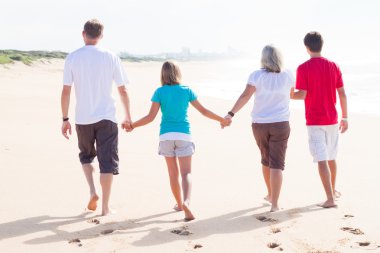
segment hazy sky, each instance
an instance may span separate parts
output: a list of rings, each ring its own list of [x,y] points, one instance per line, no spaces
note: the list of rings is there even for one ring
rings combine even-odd
[[[1,0],[0,31],[0,49],[45,50],[61,50],[70,52],[82,45],[81,31],[86,20],[96,17],[105,24],[104,38],[101,45],[115,51],[127,51],[133,53],[157,53],[165,51],[177,51],[186,46],[193,51],[223,51],[230,47],[250,53],[257,53],[265,44],[273,43],[288,54],[304,52],[302,40],[306,32],[313,30],[319,30],[325,38],[325,53],[337,55],[342,58],[351,59],[379,57],[377,48],[380,38],[380,1],[376,0],[283,0],[275,1],[235,0],[231,1],[217,0],[117,0],[102,1],[98,0],[65,0],[61,1],[47,0]]]

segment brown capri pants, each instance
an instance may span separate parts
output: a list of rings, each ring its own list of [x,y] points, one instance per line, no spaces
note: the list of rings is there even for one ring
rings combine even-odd
[[[95,157],[97,157],[99,164],[100,169],[100,173],[111,173],[115,175],[119,174],[118,169],[119,162],[118,151],[118,131],[117,124],[109,120],[102,120],[96,123],[85,125],[80,125],[76,124],[76,129],[78,137],[78,146],[80,150],[79,157],[81,163],[84,164],[92,163]]]
[[[261,161],[262,165],[266,166],[272,169],[279,169],[284,170],[285,164],[285,158],[287,146],[288,139],[290,134],[290,126],[288,121],[283,122],[267,123],[253,123],[252,128],[255,139],[261,153]]]

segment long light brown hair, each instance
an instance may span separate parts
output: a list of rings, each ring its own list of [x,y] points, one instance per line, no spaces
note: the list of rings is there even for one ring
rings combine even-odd
[[[180,84],[181,80],[181,74],[180,70],[178,66],[172,62],[168,61],[165,61],[163,65],[161,71],[161,84],[163,85],[167,84],[168,85],[173,85]]]

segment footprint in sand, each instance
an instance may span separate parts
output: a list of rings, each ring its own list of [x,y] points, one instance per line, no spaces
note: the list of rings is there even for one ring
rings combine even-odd
[[[76,238],[74,239],[72,239],[68,241],[69,244],[73,244],[73,243],[77,244],[78,247],[81,247],[82,245],[80,239]]]
[[[200,244],[195,244],[193,248],[196,249],[204,247]]]
[[[187,229],[189,228],[185,226],[179,229],[172,230],[171,233],[177,234],[183,236],[188,236],[192,234],[194,234]]]
[[[351,246],[351,248],[358,248],[362,249],[371,250],[379,249],[380,247],[380,246],[377,245],[367,241],[363,241],[365,242],[355,242],[358,244],[356,245]]]
[[[94,218],[87,221],[89,223],[93,223],[98,225],[99,223],[100,225],[100,221],[98,219]]]
[[[353,218],[354,216],[355,215],[347,214],[343,216],[345,217],[343,218]]]
[[[262,222],[276,222],[279,220],[271,218],[269,217],[270,218],[263,216],[257,216],[256,219]]]
[[[272,243],[268,243],[267,246],[269,248],[273,249],[277,249],[281,251],[283,251],[283,250],[280,246],[279,248],[280,244],[275,242],[270,242]]]
[[[272,227],[271,229],[271,233],[273,233],[273,234],[281,232],[281,229],[279,228]]]
[[[114,232],[116,230],[110,229],[106,229],[108,230],[104,230],[100,232],[102,235],[110,234]]]
[[[358,228],[344,227],[341,228],[342,231],[346,231],[355,235],[362,235],[365,233]]]

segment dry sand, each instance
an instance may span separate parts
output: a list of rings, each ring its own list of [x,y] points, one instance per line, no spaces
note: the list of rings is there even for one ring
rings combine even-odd
[[[380,208],[379,187],[380,183],[379,152],[380,133],[376,130],[380,125],[380,119],[372,116],[350,115],[350,130],[341,136],[338,163],[339,167],[337,187],[343,195],[338,202],[340,208],[322,209],[315,206],[326,198],[315,166],[308,151],[307,135],[302,111],[293,110],[291,118],[292,131],[288,149],[283,188],[280,198],[281,212],[268,213],[270,207],[264,200],[265,188],[261,173],[259,154],[250,129],[250,105],[239,112],[230,128],[221,130],[218,124],[205,118],[191,108],[190,116],[197,153],[193,156],[193,196],[192,207],[197,219],[191,222],[183,222],[183,213],[173,211],[174,200],[171,194],[164,159],[157,155],[159,117],[152,124],[129,133],[120,132],[120,175],[115,178],[111,203],[117,214],[107,217],[98,217],[99,212],[85,212],[88,196],[88,189],[77,158],[77,140],[74,132],[69,142],[60,135],[61,120],[60,97],[63,61],[54,61],[27,66],[20,64],[0,66],[0,210],[0,252],[224,252],[336,252],[380,252]],[[150,98],[159,81],[160,63],[125,63],[131,82],[130,91],[132,115],[134,120],[146,114],[150,106]],[[198,63],[180,63],[185,79],[196,80],[198,75],[212,74],[212,62]],[[211,110],[223,115],[231,108],[233,101],[200,97],[200,101]],[[73,119],[74,98],[70,110],[70,115]],[[371,244],[365,247],[358,244],[367,242]],[[122,109],[117,101],[119,117]],[[278,246],[272,249],[267,246]]]

